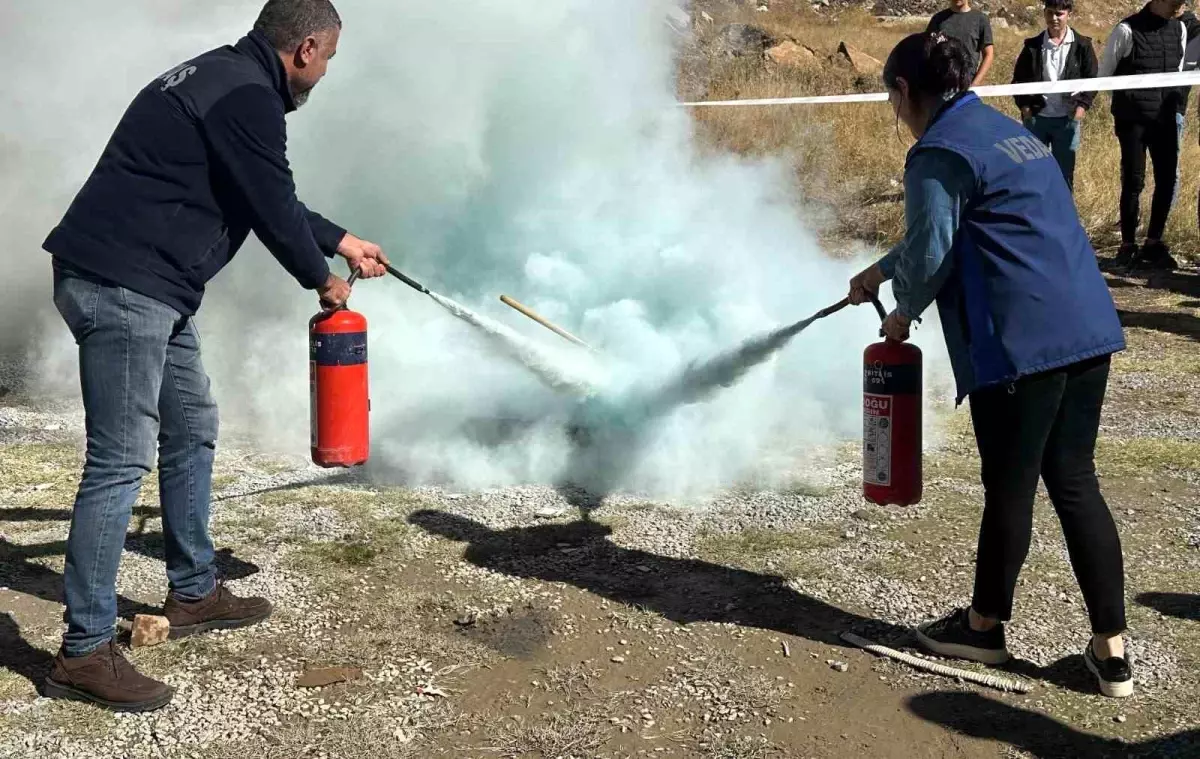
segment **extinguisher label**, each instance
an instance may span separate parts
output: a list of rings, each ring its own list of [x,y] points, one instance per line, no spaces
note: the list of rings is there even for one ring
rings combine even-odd
[[[892,423],[893,400],[892,396],[866,393],[864,399],[863,468],[863,478],[866,483],[884,486],[891,484],[891,445],[893,432]]]
[[[921,366],[917,364],[886,364],[880,361],[864,365],[864,392],[890,395],[921,394]]]
[[[364,331],[355,333],[338,333],[322,334],[319,339],[314,342],[310,350],[310,358],[321,366],[353,366],[367,363],[367,335]]]

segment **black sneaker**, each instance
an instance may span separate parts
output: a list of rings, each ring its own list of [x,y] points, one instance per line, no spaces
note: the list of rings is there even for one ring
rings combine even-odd
[[[1178,263],[1171,254],[1168,246],[1160,241],[1145,243],[1140,252],[1130,264],[1131,268],[1142,270],[1172,271],[1178,269]]]
[[[998,624],[986,633],[970,629],[968,621],[968,608],[956,610],[944,618],[920,625],[916,631],[916,637],[923,646],[933,652],[948,657],[967,659],[990,665],[999,665],[1008,661],[1009,655],[1006,646],[1003,624]]]
[[[1106,696],[1116,698],[1124,698],[1133,695],[1133,685],[1131,669],[1126,659],[1119,657],[1112,657],[1101,661],[1095,655],[1093,645],[1089,641],[1084,654],[1085,664],[1096,678],[1101,692]]]
[[[1138,246],[1134,243],[1123,243],[1120,247],[1113,263],[1118,267],[1127,267],[1133,264],[1138,252]]]

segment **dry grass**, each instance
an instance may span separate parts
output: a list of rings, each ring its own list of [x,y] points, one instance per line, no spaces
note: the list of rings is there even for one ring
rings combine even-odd
[[[894,243],[903,233],[903,207],[896,197],[906,152],[913,141],[901,125],[899,137],[890,107],[885,102],[820,106],[784,106],[696,109],[694,115],[702,140],[720,148],[751,156],[782,157],[793,164],[806,202],[822,207],[835,217],[827,236],[845,235],[882,244]],[[1085,121],[1076,170],[1076,201],[1081,220],[1099,250],[1115,249],[1120,240],[1116,225],[1119,190],[1119,149],[1108,108],[1111,96],[1100,92]],[[752,58],[714,60],[707,100],[829,94],[882,90],[882,82],[828,64],[808,70],[773,69]],[[792,38],[824,55],[833,53],[839,41],[846,40],[881,61],[903,36],[920,27],[884,26],[863,11],[848,11],[836,17],[819,17],[809,11],[774,11],[764,14],[732,14],[710,26],[716,31],[726,19],[753,22],[778,37]],[[1182,153],[1180,194],[1168,223],[1166,239],[1185,258],[1200,253],[1200,235],[1197,231],[1197,192],[1200,175],[1200,151],[1191,127],[1186,128]],[[1039,30],[995,29],[996,57],[988,79],[989,84],[1008,83],[1023,39]],[[1135,8],[1098,3],[1089,5],[1076,27],[1093,38],[1099,55],[1112,20]],[[992,98],[987,101],[1015,119],[1020,115],[1011,98]],[[1149,175],[1142,203],[1142,225],[1148,217],[1152,180]],[[1089,26],[1088,15],[1097,20]]]
[[[754,529],[734,534],[710,534],[698,536],[695,545],[698,556],[706,561],[754,572],[766,573],[789,579],[820,576],[824,566],[823,551],[838,546],[839,534],[835,525],[826,525],[819,528],[803,528],[792,531]]]
[[[435,705],[425,712],[418,721],[401,724],[384,723],[369,719],[360,719],[338,723],[317,723],[307,720],[294,720],[272,731],[264,741],[207,746],[202,755],[208,759],[245,759],[248,755],[261,759],[294,759],[299,756],[317,759],[409,759],[430,755],[430,748],[419,739],[419,733],[446,730],[454,725],[458,718],[447,705]]]
[[[536,720],[526,721],[518,715],[498,718],[484,730],[489,736],[488,744],[479,750],[502,757],[541,757],[545,759],[557,759],[561,757],[590,756],[606,742],[614,728],[610,721],[611,705],[600,704],[543,714]]]
[[[1200,468],[1200,442],[1169,438],[1136,438],[1132,439],[1102,438],[1097,443],[1096,457],[1097,469],[1101,476],[1162,476],[1164,472],[1182,472]]]
[[[568,703],[597,694],[592,682],[602,675],[604,671],[587,666],[584,662],[575,664],[535,669],[540,678],[535,682],[535,687],[539,687],[549,692],[556,692],[562,694]]]
[[[724,734],[713,742],[701,747],[702,756],[708,759],[769,759],[786,755],[781,748],[772,744],[762,737],[739,736]]]

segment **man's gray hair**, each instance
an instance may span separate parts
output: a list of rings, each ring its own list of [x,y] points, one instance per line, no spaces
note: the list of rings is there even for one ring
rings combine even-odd
[[[330,0],[267,0],[254,26],[254,30],[264,34],[272,46],[278,51],[287,53],[295,50],[305,38],[325,31],[342,28],[341,18]]]

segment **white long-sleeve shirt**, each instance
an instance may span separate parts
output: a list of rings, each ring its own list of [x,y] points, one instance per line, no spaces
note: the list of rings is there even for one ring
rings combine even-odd
[[[1067,58],[1075,41],[1075,34],[1069,26],[1059,44],[1055,44],[1047,32],[1043,32],[1041,53],[1043,62],[1043,81],[1055,82],[1061,79],[1065,69]],[[1070,116],[1074,111],[1074,107],[1070,104],[1070,94],[1051,94],[1046,96],[1046,103],[1040,115],[1048,118]]]
[[[1120,22],[1113,30],[1107,41],[1098,69],[1098,77],[1112,77],[1119,62],[1131,53],[1133,45],[1131,26],[1124,22]],[[1187,42],[1187,26],[1180,22],[1183,27],[1181,38],[1181,56],[1178,71],[1182,71],[1184,62]]]

